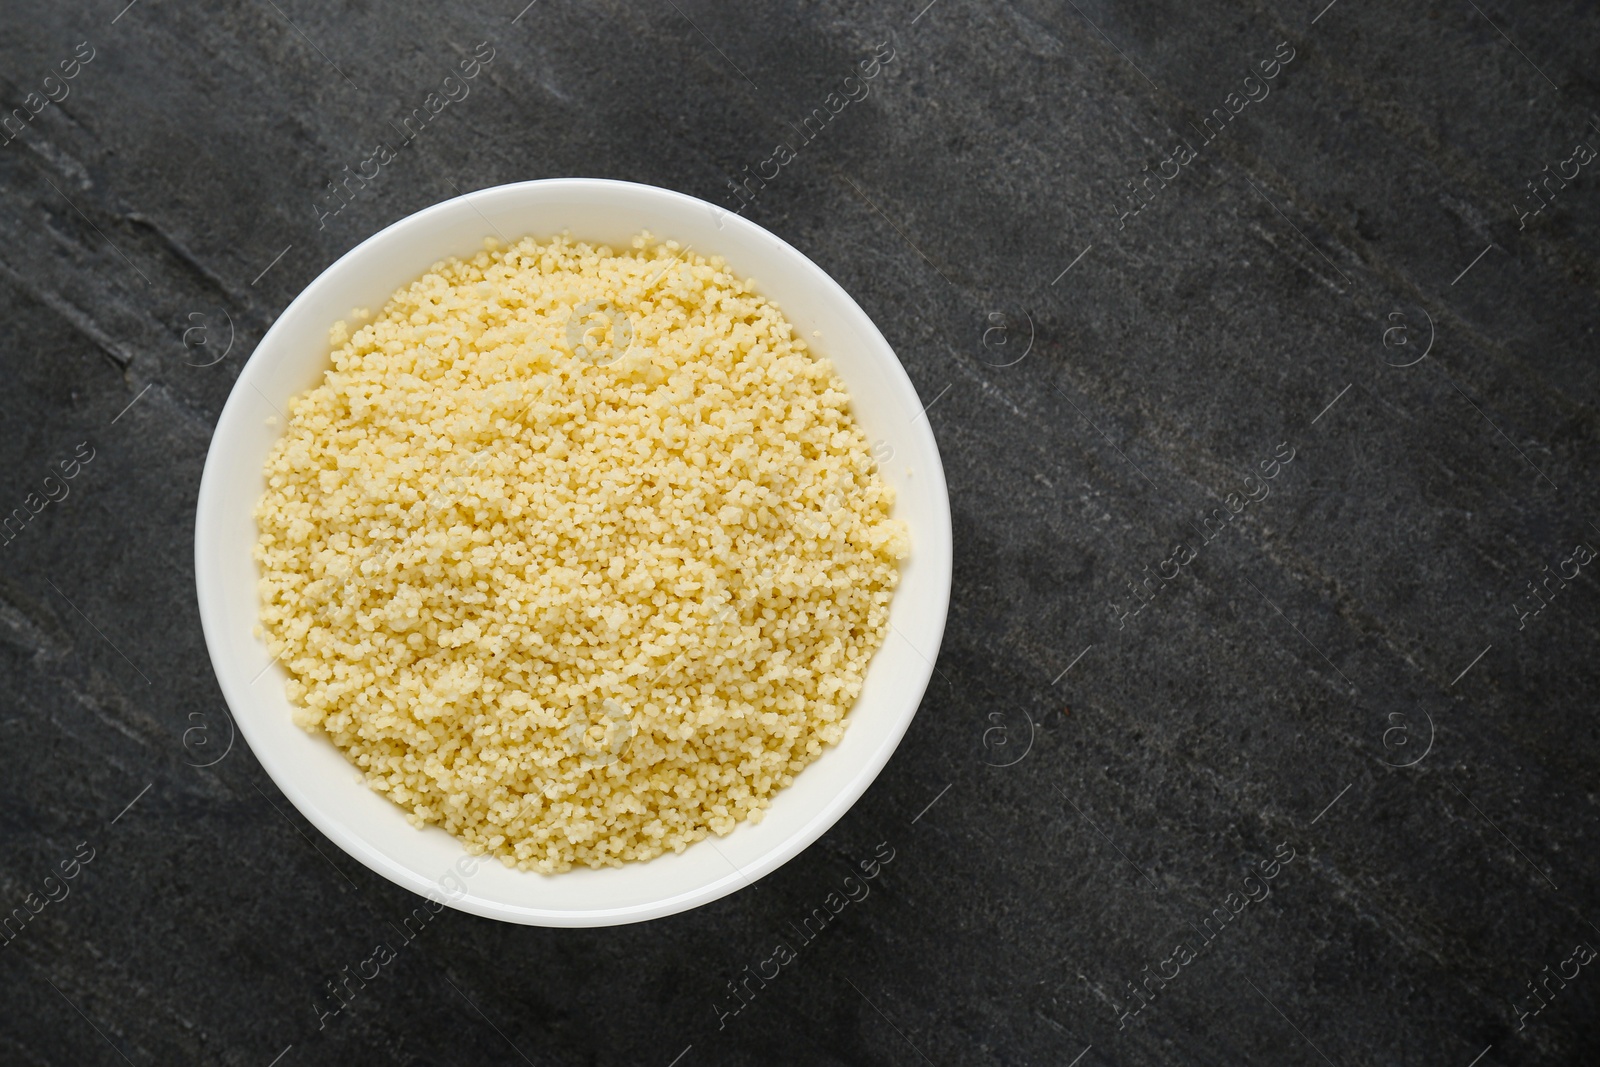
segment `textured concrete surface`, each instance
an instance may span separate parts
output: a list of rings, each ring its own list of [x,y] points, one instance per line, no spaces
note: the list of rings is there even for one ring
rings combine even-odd
[[[0,904],[30,917],[0,948],[0,1061],[19,1064],[967,1064],[1556,1065],[1600,1060],[1600,944],[1597,740],[1597,492],[1598,167],[1600,12],[1580,4],[1139,1],[737,4],[538,1],[317,5],[294,0],[206,4],[9,4],[0,61],[8,141],[0,151],[1,506],[29,516],[0,547]],[[950,478],[958,559],[940,670],[902,747],[871,791],[822,841],[752,889],[671,919],[606,931],[519,929],[446,910],[403,945],[394,929],[419,901],[346,858],[293,811],[230,730],[198,629],[191,560],[192,508],[211,426],[246,357],[274,316],[335,257],[383,225],[460,191],[532,177],[596,174],[658,184],[735,207],[730,179],[762,169],[781,141],[794,152],[744,211],[831,271],[882,326],[926,400]],[[493,59],[347,204],[326,187],[359,167],[482,41]],[[850,906],[764,985],[749,976],[879,843],[894,859]],[[325,986],[382,942],[400,946],[349,1006],[325,1019]],[[803,122],[834,93],[854,92],[815,138]],[[858,90],[843,82],[886,43],[893,56]]]

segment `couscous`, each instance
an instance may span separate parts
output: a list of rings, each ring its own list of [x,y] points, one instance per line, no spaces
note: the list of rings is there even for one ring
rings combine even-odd
[[[332,365],[322,384],[296,399],[266,468],[268,488],[257,509],[262,635],[286,668],[297,722],[326,736],[418,825],[434,823],[511,866],[547,872],[649,858],[760,818],[773,795],[842,734],[869,660],[886,635],[890,598],[910,542],[841,382],[776,309],[723,263],[644,235],[621,251],[564,238],[486,244],[472,259],[443,261],[372,316],[360,310],[332,329]]]

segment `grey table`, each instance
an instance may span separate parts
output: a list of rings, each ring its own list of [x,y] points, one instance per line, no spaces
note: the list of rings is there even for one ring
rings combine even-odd
[[[1433,1067],[1589,1063],[1599,1059],[1597,677],[1596,353],[1600,15],[1594,6],[1447,0],[1425,4],[910,0],[904,4],[508,3],[319,5],[293,0],[205,4],[7,4],[2,42],[0,507],[13,517],[0,536],[0,908],[23,910],[0,939],[0,1059],[9,1064],[1079,1064],[1412,1064]],[[366,235],[433,202],[491,184],[561,175],[609,176],[671,187],[743,212],[809,254],[856,296],[894,344],[925,402],[949,475],[957,552],[952,610],[936,676],[904,743],[873,789],[820,842],[755,886],[687,914],[623,929],[515,928],[447,910],[403,943],[395,930],[420,901],[349,860],[298,816],[231,731],[199,632],[191,560],[194,499],[213,421],[256,340],[305,283]],[[891,854],[865,897],[807,937],[798,929],[858,861]],[[375,979],[329,996],[381,943],[400,946]],[[473,55],[489,57],[467,83],[444,79]]]

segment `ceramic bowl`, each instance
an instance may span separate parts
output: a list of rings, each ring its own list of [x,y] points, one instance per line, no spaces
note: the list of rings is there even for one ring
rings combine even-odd
[[[204,633],[217,677],[240,734],[288,800],[331,841],[357,860],[403,887],[467,912],[517,923],[552,926],[600,926],[645,920],[693,908],[750,884],[798,854],[840,818],[878,775],[906,731],[927,686],[945,625],[953,564],[948,499],[938,450],[917,394],[889,344],[849,294],[799,251],[759,226],[712,204],[660,188],[609,180],[559,179],[492,187],[432,206],[391,225],[345,254],[313,281],[277,319],[245,364],[217,423],[200,486],[196,522],[196,582]],[[400,808],[369,788],[331,740],[294,725],[283,672],[252,632],[258,613],[254,507],[264,490],[263,466],[292,397],[315,385],[330,365],[329,327],[359,306],[379,310],[393,293],[448,256],[472,256],[489,235],[507,241],[560,234],[623,248],[641,230],[726,259],[732,270],[752,279],[848,384],[854,416],[884,458],[879,468],[898,492],[894,516],[908,521],[913,548],[892,603],[889,635],[871,662],[844,736],[775,796],[763,820],[649,861],[549,875],[509,869],[493,857],[473,857],[442,828],[414,829]]]

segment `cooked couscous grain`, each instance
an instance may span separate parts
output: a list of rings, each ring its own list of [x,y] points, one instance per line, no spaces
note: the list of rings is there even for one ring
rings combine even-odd
[[[549,872],[649,858],[760,817],[775,792],[841,735],[870,658],[885,636],[890,598],[910,543],[838,378],[771,305],[721,263],[641,235],[623,252],[562,238],[487,248],[469,260],[444,260],[371,317],[361,309],[332,329],[332,367],[322,384],[293,401],[288,425],[266,464],[268,488],[258,507],[263,637],[287,668],[297,722],[325,734],[418,825],[435,823],[512,866]]]

